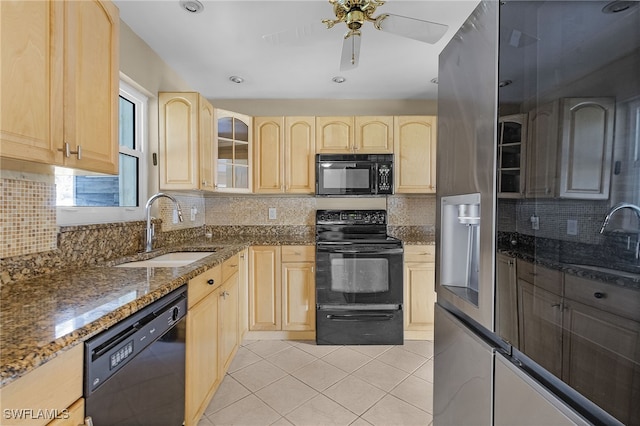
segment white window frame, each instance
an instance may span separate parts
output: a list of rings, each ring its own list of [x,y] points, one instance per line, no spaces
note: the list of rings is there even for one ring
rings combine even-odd
[[[148,139],[148,97],[132,85],[120,80],[119,94],[135,104],[136,140],[139,148],[134,150],[124,147],[119,147],[119,153],[138,157],[138,207],[80,207],[60,206],[56,207],[57,226],[63,226],[144,220],[146,216],[144,207],[147,197]]]

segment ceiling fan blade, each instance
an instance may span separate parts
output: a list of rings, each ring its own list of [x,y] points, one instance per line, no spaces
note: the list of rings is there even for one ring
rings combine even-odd
[[[378,20],[375,25],[379,30],[391,33],[423,42],[434,44],[442,38],[448,29],[448,25],[441,24],[398,15],[386,14],[383,18]]]
[[[342,52],[340,68],[341,71],[345,71],[356,68],[359,62],[360,51],[361,37],[359,32],[355,33],[350,32],[344,37]]]

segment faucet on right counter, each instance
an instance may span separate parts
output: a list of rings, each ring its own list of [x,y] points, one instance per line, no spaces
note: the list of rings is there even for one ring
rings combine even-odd
[[[636,214],[638,226],[638,234],[636,238],[635,251],[635,259],[638,260],[640,259],[640,207],[636,205],[630,203],[622,202],[612,207],[606,215],[604,221],[600,230],[600,234],[603,234],[612,216],[619,210],[627,208],[633,210]]]

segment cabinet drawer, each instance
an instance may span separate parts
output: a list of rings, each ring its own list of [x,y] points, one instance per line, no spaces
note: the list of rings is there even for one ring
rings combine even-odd
[[[557,295],[562,295],[563,279],[563,272],[550,269],[519,259],[517,259],[516,273],[518,279],[531,283],[538,287],[542,288]]]
[[[4,414],[5,410],[30,409],[36,410],[41,409],[51,410],[56,409],[60,411],[69,407],[82,397],[83,383],[83,365],[84,345],[79,344],[13,382],[0,389],[0,408]],[[47,418],[34,416],[33,418],[11,419],[10,425],[43,425],[47,423]]]
[[[567,274],[565,276],[565,298],[577,301],[604,311],[632,319],[636,321],[640,321],[640,290],[636,290],[616,285]]]
[[[315,262],[315,246],[311,245],[307,246],[281,246],[281,256],[282,262],[295,262],[310,261]]]
[[[224,282],[235,273],[239,270],[239,254],[237,254],[224,261],[222,268],[222,281]]]
[[[435,262],[435,245],[408,245],[404,247],[404,262]]]
[[[188,305],[189,309],[222,284],[223,280],[222,279],[221,266],[218,265],[191,279],[188,284]]]

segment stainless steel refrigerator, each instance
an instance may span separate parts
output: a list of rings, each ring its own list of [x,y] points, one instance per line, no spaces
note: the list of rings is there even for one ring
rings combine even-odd
[[[482,1],[442,52],[439,65],[436,245],[436,285],[434,387],[434,425],[483,425],[640,424],[640,156],[640,2],[636,1]]]

